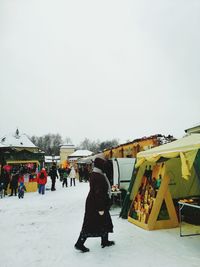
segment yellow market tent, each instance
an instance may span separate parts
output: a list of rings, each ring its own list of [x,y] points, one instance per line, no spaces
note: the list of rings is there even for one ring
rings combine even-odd
[[[137,160],[136,167],[139,167],[143,162],[147,161],[153,163],[158,161],[161,157],[168,158],[175,158],[179,156],[180,156],[182,164],[182,173],[184,178],[187,179],[190,174],[190,170],[193,164],[196,155],[200,147],[200,134],[192,134],[192,135],[185,137],[175,141],[155,148],[145,151],[141,152],[137,154]]]
[[[133,223],[145,229],[149,230],[165,228],[170,228],[178,226],[178,219],[176,207],[177,200],[183,198],[196,197],[200,197],[200,163],[200,134],[193,134],[170,143],[138,153],[136,167],[138,169],[134,184],[130,194],[131,204],[128,215],[128,220]],[[198,159],[198,166],[194,167]]]

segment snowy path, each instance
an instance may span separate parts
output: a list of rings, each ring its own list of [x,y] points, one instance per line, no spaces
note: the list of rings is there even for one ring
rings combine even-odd
[[[81,228],[84,212],[85,199],[88,191],[88,183],[77,183],[77,187],[62,188],[58,180],[56,184],[57,188],[55,192],[47,191],[44,196],[34,193],[26,193],[25,198],[20,200],[16,197],[7,197],[0,200],[0,267],[62,267],[66,266],[71,267],[99,266],[114,267],[122,266],[157,267],[200,267],[200,236],[190,237],[179,237],[179,228],[174,229],[155,231],[146,231],[135,226],[127,221],[122,219],[117,216],[113,216],[114,233],[110,235],[110,239],[115,240],[117,244],[113,247],[101,249],[100,244],[100,238],[91,238],[86,241],[86,246],[90,248],[90,252],[84,254],[80,253],[74,249],[74,244],[79,234]]]

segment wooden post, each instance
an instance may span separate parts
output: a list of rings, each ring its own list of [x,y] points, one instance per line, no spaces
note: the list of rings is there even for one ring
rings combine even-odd
[[[162,204],[165,197],[165,195],[168,189],[168,186],[170,178],[168,176],[164,176],[162,179],[161,185],[159,189],[156,197],[155,202],[153,205],[153,207],[151,213],[149,217],[148,223],[148,227],[150,230],[154,229],[155,224],[157,220],[161,207]]]

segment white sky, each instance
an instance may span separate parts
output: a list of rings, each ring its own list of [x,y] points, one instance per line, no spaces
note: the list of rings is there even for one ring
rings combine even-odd
[[[76,146],[86,137],[92,140],[110,140],[114,138],[124,141],[154,134],[171,134],[177,137],[183,137],[185,129],[200,123],[200,91],[199,87],[200,55],[199,49],[200,45],[200,0],[125,0],[121,1],[117,0],[72,0],[0,0],[0,108],[1,120],[0,135],[15,131],[16,127],[31,136],[35,135],[39,136],[49,133],[60,133],[63,138],[70,137]]]

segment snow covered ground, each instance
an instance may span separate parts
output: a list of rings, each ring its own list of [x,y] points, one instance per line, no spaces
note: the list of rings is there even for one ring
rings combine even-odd
[[[44,196],[37,193],[26,193],[24,199],[19,199],[16,197],[6,197],[0,200],[0,266],[3,267],[62,267],[66,266],[81,267],[89,266],[93,267],[97,266],[116,267],[120,266],[159,267],[187,267],[200,266],[200,236],[184,237],[179,237],[179,228],[167,230],[151,231],[146,231],[137,227],[126,220],[122,219],[117,216],[119,210],[115,209],[111,211],[114,227],[114,233],[110,235],[110,239],[116,241],[116,246],[101,249],[100,244],[100,238],[91,238],[86,241],[86,246],[90,248],[90,253],[80,253],[74,249],[74,244],[78,237],[81,227],[84,213],[84,206],[89,187],[87,183],[77,183],[77,187],[62,188],[61,183],[57,180],[56,185],[57,189],[55,192],[47,191]]]

